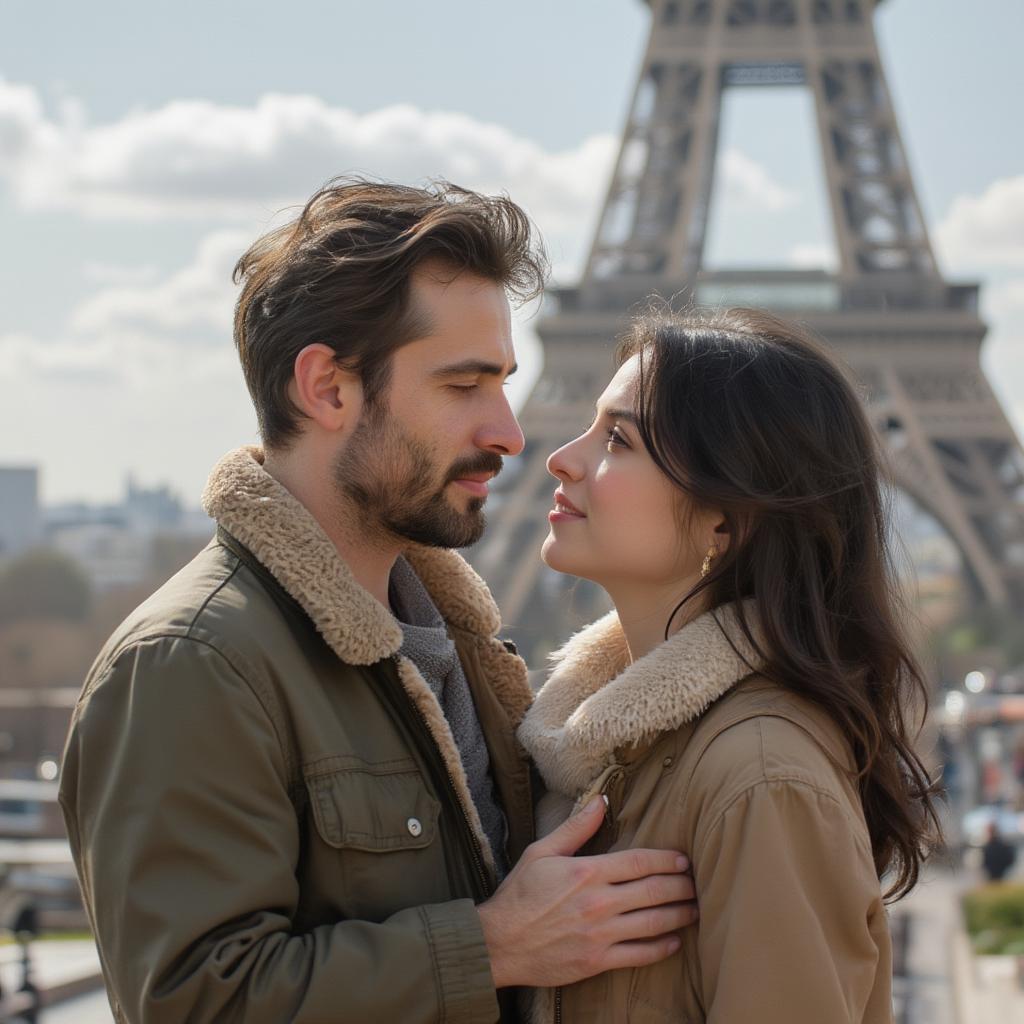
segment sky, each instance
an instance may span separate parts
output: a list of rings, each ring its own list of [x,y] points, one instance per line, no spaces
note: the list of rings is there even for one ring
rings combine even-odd
[[[487,192],[506,191],[528,210],[546,241],[558,281],[570,283],[579,272],[603,199],[648,29],[648,9],[638,0],[519,0],[514,6],[467,0],[292,1],[287,7],[262,0],[179,0],[174,5],[102,0],[82,4],[0,0],[0,465],[39,465],[43,501],[111,501],[123,493],[127,473],[143,484],[168,483],[189,505],[195,505],[209,469],[226,449],[255,440],[255,422],[231,343],[232,265],[253,239],[333,175],[352,171],[414,183],[441,176]],[[981,280],[983,315],[990,326],[982,363],[1019,433],[1024,433],[1024,140],[1015,99],[1024,94],[1024,5],[1018,0],[887,0],[875,14],[881,52],[924,213],[944,275],[953,280]],[[726,95],[706,263],[819,265],[830,257],[829,228],[809,96],[799,90],[734,91]],[[543,366],[529,310],[515,320],[520,363],[512,398],[521,403]]]

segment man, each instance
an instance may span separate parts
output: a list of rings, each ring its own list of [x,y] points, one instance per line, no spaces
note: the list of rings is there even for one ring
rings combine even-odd
[[[544,271],[525,216],[513,203],[446,186],[425,190],[354,181],[332,184],[313,197],[297,220],[259,240],[239,261],[235,338],[265,447],[230,452],[212,472],[203,501],[219,526],[213,543],[121,624],[90,672],[72,722],[61,783],[62,807],[116,1018],[136,1024],[195,1022],[485,1022],[515,1019],[514,986],[560,985],[619,966],[657,961],[678,948],[676,931],[696,918],[684,857],[662,850],[571,858],[603,822],[600,799],[545,839],[533,840],[530,771],[513,733],[530,699],[523,662],[497,638],[499,615],[480,579],[452,549],[480,537],[488,482],[524,443],[502,387],[515,365],[507,297],[537,294]]]

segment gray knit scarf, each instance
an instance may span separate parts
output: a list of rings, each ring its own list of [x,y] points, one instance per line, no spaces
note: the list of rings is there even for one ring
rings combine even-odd
[[[388,581],[390,603],[403,631],[401,653],[414,663],[440,702],[462,760],[472,797],[491,847],[499,874],[503,876],[507,870],[504,854],[507,827],[504,815],[495,795],[488,752],[471,693],[453,642],[448,633],[444,621],[425,588],[407,561],[399,556]]]

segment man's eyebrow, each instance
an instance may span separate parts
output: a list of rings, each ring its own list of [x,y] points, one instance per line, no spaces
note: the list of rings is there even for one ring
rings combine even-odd
[[[446,378],[460,376],[483,375],[488,376],[505,377],[514,374],[518,368],[516,363],[508,370],[501,364],[480,360],[468,359],[460,362],[439,367],[431,372],[431,378]]]

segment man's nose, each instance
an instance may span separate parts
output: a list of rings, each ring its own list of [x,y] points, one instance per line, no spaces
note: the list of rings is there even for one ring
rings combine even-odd
[[[518,421],[507,399],[503,394],[493,420],[480,430],[477,439],[478,447],[495,452],[500,455],[514,456],[521,453],[525,445],[525,439]]]

